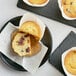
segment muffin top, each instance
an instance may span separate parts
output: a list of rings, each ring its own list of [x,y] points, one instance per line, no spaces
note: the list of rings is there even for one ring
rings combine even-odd
[[[32,21],[27,21],[25,22],[21,25],[19,30],[29,34],[35,36],[37,40],[40,40],[42,32],[41,34],[41,28],[40,27],[36,22]]]
[[[30,3],[35,4],[43,4],[48,0],[28,0]]]
[[[76,50],[73,50],[71,51],[65,56],[64,63],[66,70],[73,75],[76,75]]]
[[[76,0],[62,0],[62,7],[65,14],[66,15],[69,17],[74,18],[76,18]]]

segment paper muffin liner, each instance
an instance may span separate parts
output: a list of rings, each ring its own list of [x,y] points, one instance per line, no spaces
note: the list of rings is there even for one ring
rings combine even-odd
[[[40,64],[42,61],[44,57],[48,50],[48,48],[41,42],[39,42],[41,46],[41,48],[40,52],[33,56],[29,57],[20,57],[19,55],[15,54],[16,53],[12,51],[14,50],[11,48],[11,35],[13,31],[17,30],[17,29],[12,23],[8,23],[5,28],[4,28],[0,34],[0,52],[1,52],[5,55],[10,59],[20,65],[25,69],[32,74],[34,74],[36,71],[37,73],[37,71],[39,68]]]
[[[64,13],[62,4],[62,0],[58,0],[58,4],[62,15],[64,19],[65,18],[67,20],[75,20],[76,18],[73,18],[69,17]]]
[[[40,27],[41,31],[41,37],[39,41],[43,38],[45,30],[45,26],[46,27],[44,23],[35,15],[30,13],[27,13],[23,15],[20,21],[19,27],[25,22],[29,21],[33,21],[37,23]]]
[[[50,0],[48,0],[44,3],[39,5],[40,4],[33,4],[31,3],[27,0],[23,0],[24,2],[25,3],[30,6],[35,7],[43,7],[47,5],[49,1]]]
[[[73,47],[65,51],[62,55],[61,62],[62,60],[62,66],[64,71],[67,76],[76,76],[74,75],[73,75],[66,70],[64,63],[65,56],[71,51],[74,50],[76,51],[76,47]]]

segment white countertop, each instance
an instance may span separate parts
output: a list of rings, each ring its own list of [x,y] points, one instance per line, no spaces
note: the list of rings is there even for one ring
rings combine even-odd
[[[0,60],[0,76],[64,76],[59,72],[58,72],[52,65],[48,63],[48,61],[37,71],[39,72],[37,72],[33,75],[29,74],[31,73],[25,72],[21,72],[14,70],[6,65]],[[44,17],[38,15],[41,19],[49,28],[52,34],[53,42],[53,47],[52,51],[53,53],[54,49],[58,48],[57,47],[63,40],[71,30],[74,30],[75,32],[75,28],[70,27],[61,23],[54,21],[50,19],[48,19]],[[0,28],[10,19],[14,17],[22,15],[27,12],[27,11],[17,8],[16,3],[17,5],[17,0],[0,0]]]

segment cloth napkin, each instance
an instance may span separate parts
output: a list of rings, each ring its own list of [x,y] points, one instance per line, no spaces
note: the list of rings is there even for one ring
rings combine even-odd
[[[0,51],[13,61],[22,66],[29,72],[33,74],[34,73],[38,70],[40,64],[46,53],[48,49],[42,42],[40,42],[41,46],[41,50],[37,55],[30,57],[21,57],[17,55],[14,54],[12,49],[11,46],[11,35],[13,31],[17,29],[13,24],[9,23],[8,23],[1,33],[0,36]]]

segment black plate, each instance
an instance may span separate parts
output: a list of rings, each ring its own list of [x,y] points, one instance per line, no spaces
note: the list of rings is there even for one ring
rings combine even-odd
[[[46,17],[60,22],[71,26],[76,27],[76,20],[67,20],[62,17],[60,10],[58,6],[58,0],[49,0],[49,3],[44,7],[39,7],[41,8],[37,7],[33,7],[29,6],[22,1],[24,0],[18,0],[17,7],[21,8],[22,9],[27,10],[32,12]]]
[[[45,32],[43,39],[42,38],[42,42],[48,47],[48,50],[40,65],[41,66],[47,61],[51,52],[52,48],[52,39],[51,34],[47,26]],[[12,68],[19,71],[26,71],[23,67],[18,64],[14,62],[2,53],[0,51],[0,56],[3,62],[10,66]],[[18,16],[18,17],[12,19],[7,22],[0,31],[1,32],[6,26],[8,22],[10,22],[15,25],[18,26],[19,24],[19,22],[22,16]]]

